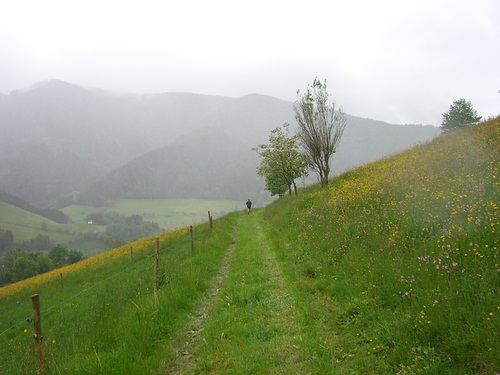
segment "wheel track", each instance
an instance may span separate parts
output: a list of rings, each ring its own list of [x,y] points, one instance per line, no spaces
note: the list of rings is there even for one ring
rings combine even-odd
[[[175,355],[175,360],[169,364],[169,370],[166,374],[186,374],[192,372],[193,368],[196,364],[195,360],[192,353],[193,349],[199,344],[201,331],[203,331],[203,327],[212,312],[220,294],[224,281],[228,274],[230,269],[231,261],[232,256],[236,247],[236,243],[240,219],[236,224],[233,232],[231,244],[227,248],[221,267],[212,284],[206,293],[206,297],[201,303],[197,310],[193,313],[186,327],[184,336],[179,341]]]

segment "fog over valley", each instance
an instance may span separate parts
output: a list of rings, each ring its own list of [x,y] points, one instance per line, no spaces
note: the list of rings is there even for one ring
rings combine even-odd
[[[88,88],[57,80],[48,80],[0,97],[0,130],[3,135],[0,139],[0,189],[40,206],[62,206],[73,203],[90,204],[105,204],[117,198],[166,198],[245,199],[250,196],[269,196],[263,192],[264,182],[256,174],[258,158],[251,148],[268,141],[270,130],[287,122],[295,126],[293,103],[267,96],[253,94],[235,98],[184,93],[140,94],[122,94],[98,88]],[[338,151],[331,162],[334,174],[429,140],[441,132],[432,126],[400,126],[348,115],[346,129]]]

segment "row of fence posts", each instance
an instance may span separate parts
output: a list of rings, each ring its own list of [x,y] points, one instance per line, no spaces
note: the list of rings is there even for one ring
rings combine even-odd
[[[46,372],[46,365],[42,329],[40,307],[40,299],[38,294],[31,295],[32,303],[33,317],[34,327],[35,349],[38,371],[44,375]],[[158,234],[155,239],[155,252],[154,259],[155,257],[154,270],[154,284],[155,290],[158,286],[159,254],[160,248],[161,247]],[[191,255],[194,255],[194,245],[193,228],[192,224],[189,228]],[[208,216],[210,232],[212,232],[212,217],[210,211],[208,211]],[[60,277],[61,287],[64,288],[63,274],[60,272]],[[130,254],[132,262],[134,258],[132,245],[130,248]]]

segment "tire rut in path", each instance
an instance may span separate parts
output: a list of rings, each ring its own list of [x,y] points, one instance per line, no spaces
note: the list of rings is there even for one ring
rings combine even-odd
[[[270,319],[270,323],[281,327],[281,332],[280,338],[272,348],[268,348],[270,353],[275,356],[285,358],[287,363],[287,369],[276,368],[276,372],[285,372],[297,374],[305,374],[309,372],[306,360],[305,362],[302,346],[303,329],[302,325],[298,323],[296,306],[296,302],[291,291],[290,287],[287,283],[282,269],[274,251],[273,251],[262,227],[262,222],[255,222],[256,235],[263,254],[262,260],[270,274],[270,278],[269,282],[273,285],[272,293],[272,298],[280,303],[275,307],[274,312]]]
[[[231,243],[226,250],[221,267],[212,284],[207,292],[207,297],[203,300],[198,308],[192,315],[187,325],[186,334],[181,338],[182,342],[176,351],[175,356],[175,360],[169,364],[168,374],[184,374],[190,372],[196,363],[191,352],[198,344],[200,339],[200,334],[203,330],[203,326],[209,317],[214,308],[223,285],[224,280],[229,272],[232,255],[236,247],[236,243],[239,221],[235,225]]]

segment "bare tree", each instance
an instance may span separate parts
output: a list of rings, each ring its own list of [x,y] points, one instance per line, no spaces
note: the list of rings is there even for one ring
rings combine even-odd
[[[328,185],[330,169],[330,161],[332,156],[336,151],[346,125],[346,118],[341,108],[335,111],[335,102],[331,100],[327,90],[326,79],[323,84],[316,78],[311,86],[309,84],[305,94],[301,95],[299,90],[297,93],[297,100],[294,105],[295,117],[299,126],[297,133],[302,144],[308,165],[319,174],[321,185],[325,186]]]

